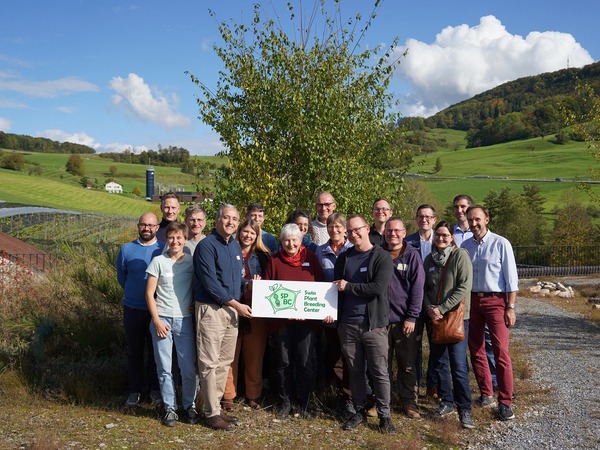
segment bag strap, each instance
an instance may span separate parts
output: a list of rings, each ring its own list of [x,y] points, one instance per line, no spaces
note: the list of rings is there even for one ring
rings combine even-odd
[[[442,275],[440,279],[436,300],[436,305],[440,305],[439,304],[441,293],[442,286],[446,276],[447,268],[452,257],[454,253],[453,251],[449,256],[448,259],[443,267],[442,271]]]

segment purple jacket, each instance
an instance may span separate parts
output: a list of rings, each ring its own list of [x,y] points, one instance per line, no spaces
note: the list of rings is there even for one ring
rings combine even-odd
[[[390,304],[390,323],[397,323],[406,321],[415,322],[420,314],[423,302],[425,275],[419,250],[414,247],[405,241],[405,249],[397,258],[393,260],[394,270],[391,283],[388,288],[388,297]]]

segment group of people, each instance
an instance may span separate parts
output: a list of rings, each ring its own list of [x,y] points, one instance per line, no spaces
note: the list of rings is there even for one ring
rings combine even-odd
[[[332,193],[320,192],[315,201],[317,216],[313,221],[307,209],[299,208],[291,212],[277,239],[261,228],[266,213],[261,203],[250,203],[243,222],[235,205],[222,205],[217,212],[214,229],[205,238],[206,213],[198,204],[187,207],[183,224],[177,221],[181,206],[175,193],[162,196],[162,222],[151,212],[139,217],[137,239],[122,246],[117,259],[118,279],[124,290],[124,321],[128,351],[129,408],[137,405],[146,386],[152,401],[164,403],[163,425],[174,426],[179,419],[175,386],[180,383],[184,422],[197,424],[196,399],[199,384],[206,426],[228,431],[238,420],[231,415],[240,379],[244,380],[245,403],[252,409],[263,409],[263,378],[271,374],[271,385],[276,396],[275,415],[284,420],[294,411],[309,420],[316,415],[313,397],[320,366],[325,366],[335,381],[345,431],[366,423],[372,398],[381,433],[396,432],[390,416],[392,385],[397,381],[398,407],[408,418],[419,419],[418,395],[422,369],[422,337],[428,332],[430,350],[426,379],[428,394],[440,401],[436,414],[444,417],[457,411],[461,426],[474,429],[467,349],[481,395],[475,403],[483,407],[497,407],[500,420],[514,419],[512,367],[508,346],[510,328],[515,324],[515,303],[518,284],[516,266],[510,242],[488,230],[489,212],[466,195],[457,195],[453,201],[456,224],[438,220],[432,205],[420,205],[416,212],[417,232],[408,236],[404,220],[394,215],[389,200],[378,197],[372,205],[372,225],[364,216],[339,214]],[[333,283],[338,292],[337,317],[328,316],[322,321],[252,317],[252,287],[254,279]],[[463,312],[464,339],[450,344],[431,342],[431,326],[460,307]],[[326,344],[326,359],[319,357],[322,338]],[[144,366],[145,349],[150,357]],[[497,384],[498,403],[493,395]]]

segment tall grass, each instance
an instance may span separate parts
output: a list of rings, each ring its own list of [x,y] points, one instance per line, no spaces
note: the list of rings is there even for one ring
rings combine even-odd
[[[107,245],[81,244],[75,246],[63,244],[61,252],[64,256],[45,276],[40,276],[29,270],[22,269],[13,283],[5,285],[0,307],[0,364],[5,368],[14,368],[21,371],[36,388],[57,394],[72,401],[90,402],[122,390],[125,384],[124,336],[122,324],[121,289],[117,282],[114,266],[116,247]]]

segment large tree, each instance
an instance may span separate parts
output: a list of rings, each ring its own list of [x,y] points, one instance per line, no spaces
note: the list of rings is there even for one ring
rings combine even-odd
[[[218,172],[216,183],[216,200],[233,202],[241,206],[253,201],[262,201],[269,209],[270,229],[277,230],[289,210],[297,206],[312,207],[316,193],[326,190],[334,193],[339,210],[349,213],[368,213],[375,197],[383,195],[394,196],[400,192],[403,170],[387,171],[381,164],[387,153],[401,150],[394,146],[398,117],[391,112],[394,106],[393,97],[387,90],[397,60],[391,61],[391,47],[386,53],[379,49],[361,50],[361,41],[376,15],[380,2],[376,1],[371,15],[364,21],[359,14],[343,22],[339,0],[329,4],[322,0],[316,2],[310,17],[296,17],[294,7],[287,3],[294,37],[287,34],[280,20],[263,19],[264,10],[260,4],[255,4],[252,24],[247,25],[230,22],[218,22],[223,44],[213,46],[224,65],[216,88],[212,89],[195,76],[190,76],[202,93],[197,99],[201,119],[217,131],[225,148],[221,154],[229,157],[229,166]]]

